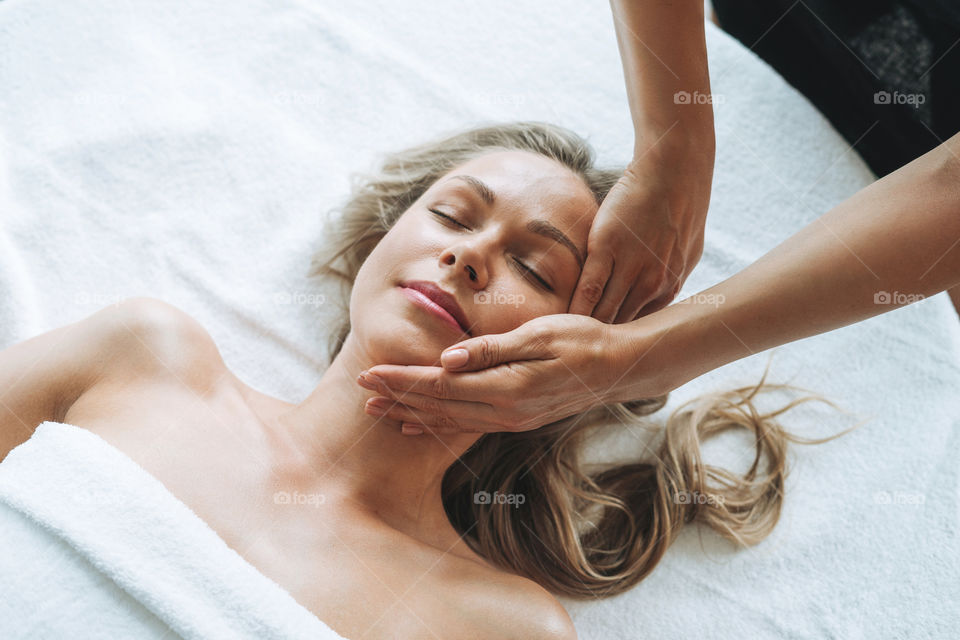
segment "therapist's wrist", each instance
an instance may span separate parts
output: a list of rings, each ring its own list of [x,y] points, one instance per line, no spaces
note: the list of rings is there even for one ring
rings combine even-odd
[[[692,120],[672,119],[650,121],[636,127],[635,134],[633,162],[652,159],[662,160],[667,163],[682,163],[688,167],[695,167],[699,170],[709,170],[712,176],[716,149],[714,121],[711,114],[697,114]]]
[[[614,342],[618,347],[615,366],[624,374],[614,394],[616,402],[624,402],[666,394],[701,375],[743,355],[731,341],[734,337],[724,330],[716,296],[710,296],[704,292],[628,323],[613,325]]]

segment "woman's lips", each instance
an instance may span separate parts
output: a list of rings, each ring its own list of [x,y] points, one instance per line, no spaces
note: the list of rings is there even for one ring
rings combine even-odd
[[[416,290],[406,287],[400,286],[400,291],[413,302],[444,321],[448,325],[455,329],[458,334],[463,334],[464,332],[457,320],[444,309],[422,293]]]

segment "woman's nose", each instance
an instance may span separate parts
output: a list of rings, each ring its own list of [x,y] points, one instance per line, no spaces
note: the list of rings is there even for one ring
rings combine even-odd
[[[441,258],[442,263],[457,270],[459,276],[466,277],[472,287],[482,288],[485,285],[487,276],[486,267],[482,258],[478,252],[466,247],[459,247],[461,248],[448,250]]]

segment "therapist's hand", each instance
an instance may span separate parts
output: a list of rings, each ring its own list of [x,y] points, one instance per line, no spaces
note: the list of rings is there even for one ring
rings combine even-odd
[[[383,384],[361,385],[397,402],[383,416],[435,433],[518,431],[530,430],[603,404],[618,401],[624,392],[627,370],[638,363],[629,356],[632,351],[622,327],[603,323],[591,317],[566,314],[554,314],[534,318],[508,333],[483,335],[463,341],[446,349],[442,356],[443,367],[380,364],[367,370],[383,380]],[[630,373],[634,383],[630,391],[632,399],[661,393],[652,379],[650,389],[639,389],[636,383],[638,368]],[[457,347],[464,347],[470,355],[465,366],[453,368],[446,356]]]
[[[588,315],[605,322],[627,322],[665,307],[673,300],[702,255],[703,239],[713,171],[713,148],[708,144],[671,146],[662,141],[632,161],[601,204],[589,233],[586,259],[569,308],[569,313]]]

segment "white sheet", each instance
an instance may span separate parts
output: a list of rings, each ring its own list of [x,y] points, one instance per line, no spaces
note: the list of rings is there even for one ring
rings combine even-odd
[[[542,118],[588,135],[603,163],[625,163],[632,148],[632,133],[609,5],[600,1],[389,2],[377,0],[349,5],[289,1],[175,3],[105,0],[83,2],[8,0],[0,6],[0,343],[6,345],[87,315],[107,304],[130,295],[156,295],[186,310],[208,326],[230,367],[247,383],[292,402],[308,394],[323,369],[331,304],[277,304],[320,291],[303,278],[325,212],[346,196],[350,171],[367,169],[378,154],[483,120]],[[945,295],[777,350],[771,375],[825,394],[872,423],[836,442],[796,450],[783,519],[772,537],[752,551],[735,551],[711,534],[687,530],[651,577],[616,600],[567,604],[583,639],[707,635],[711,637],[943,637],[960,626],[958,536],[960,329]],[[873,179],[867,167],[812,107],[742,46],[708,24],[708,45],[716,104],[717,162],[704,257],[683,291],[689,294],[727,277]],[[676,391],[669,407],[704,391],[757,381],[767,359],[764,353],[720,369]],[[811,407],[784,422],[806,436],[833,433],[854,420]],[[617,442],[641,448],[641,440],[621,431]]]

